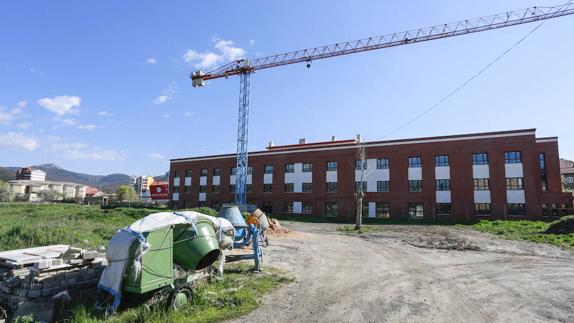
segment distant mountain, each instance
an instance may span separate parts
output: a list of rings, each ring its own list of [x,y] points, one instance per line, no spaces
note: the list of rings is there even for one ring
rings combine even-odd
[[[128,184],[130,179],[130,175],[122,174],[98,175],[92,175],[74,172],[66,170],[54,164],[42,164],[43,165],[32,166],[47,173],[46,180],[51,181],[71,182],[91,186],[109,192],[114,192],[118,186]],[[16,171],[21,167],[0,167],[0,179],[5,180],[11,180],[15,178]]]

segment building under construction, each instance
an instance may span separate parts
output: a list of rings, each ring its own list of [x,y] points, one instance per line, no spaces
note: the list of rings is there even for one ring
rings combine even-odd
[[[572,194],[562,193],[558,147],[558,137],[536,138],[535,129],[520,130],[384,141],[365,142],[366,162],[357,161],[357,139],[308,143],[302,139],[298,144],[279,146],[269,145],[266,151],[250,152],[247,185],[247,200],[270,213],[345,217],[354,216],[356,190],[362,188],[365,192],[363,215],[369,217],[454,219],[520,217],[536,218],[560,214],[563,209],[572,208]],[[234,201],[236,154],[172,159],[170,167],[170,206],[176,209],[203,206],[217,207]]]

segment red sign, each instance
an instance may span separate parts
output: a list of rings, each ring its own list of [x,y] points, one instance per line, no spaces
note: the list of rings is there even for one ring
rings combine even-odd
[[[160,184],[154,184],[150,185],[150,193],[152,200],[165,200],[169,199],[169,185],[166,183],[162,183]]]

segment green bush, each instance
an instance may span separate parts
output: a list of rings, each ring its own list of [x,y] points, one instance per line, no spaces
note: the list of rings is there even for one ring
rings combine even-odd
[[[570,215],[572,216],[567,216],[560,219],[551,223],[545,233],[552,234],[570,234],[574,233],[574,215]]]

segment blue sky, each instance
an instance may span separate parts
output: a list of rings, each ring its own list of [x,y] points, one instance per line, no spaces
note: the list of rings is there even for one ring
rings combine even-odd
[[[282,1],[22,1],[1,2],[0,12],[0,166],[30,165],[51,162],[71,170],[95,174],[122,173],[155,175],[164,173],[169,167],[169,158],[235,152],[239,78],[213,80],[204,88],[192,88],[189,75],[199,64],[220,63],[239,55],[254,57],[460,20],[538,5],[559,5],[561,1],[508,0],[504,1]],[[261,71],[252,76],[252,106],[250,122],[250,146],[252,150],[264,149],[270,139],[279,144],[295,143],[300,137],[314,141],[327,140],[333,135],[341,139],[352,138],[360,132],[368,140],[376,140],[528,128],[538,128],[537,136],[559,136],[561,156],[574,159],[572,128],[574,75],[572,31],[574,20],[572,16],[550,21],[484,74],[439,107],[416,122],[386,138],[385,134],[435,103],[499,55],[534,27],[529,25],[314,62],[309,70],[302,64]]]

